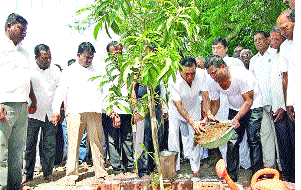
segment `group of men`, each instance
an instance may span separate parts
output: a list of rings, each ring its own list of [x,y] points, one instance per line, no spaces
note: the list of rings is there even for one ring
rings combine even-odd
[[[235,49],[236,58],[227,56],[228,44],[224,38],[216,38],[211,42],[213,55],[203,58],[184,57],[178,62],[181,66],[174,81],[171,77],[168,82],[168,118],[169,123],[168,138],[164,139],[162,121],[163,117],[162,104],[158,99],[155,107],[156,117],[159,127],[158,133],[159,145],[168,140],[168,150],[180,153],[180,137],[182,141],[184,157],[189,159],[192,173],[197,177],[201,176],[200,167],[200,160],[208,156],[207,150],[193,143],[193,135],[206,131],[205,125],[210,121],[218,122],[224,120],[230,120],[238,136],[228,142],[224,153],[230,177],[237,182],[240,163],[240,146],[246,134],[252,173],[264,167],[280,168],[288,181],[295,181],[295,128],[294,101],[295,61],[293,57],[295,46],[293,39],[294,23],[294,1],[290,0],[291,8],[281,13],[277,20],[277,27],[272,28],[269,35],[262,31],[254,33],[253,39],[258,53],[253,56],[251,51],[240,46]],[[22,157],[26,144],[24,174],[26,181],[33,179],[37,139],[41,127],[40,143],[39,147],[42,169],[45,180],[51,180],[56,154],[56,143],[57,125],[61,119],[63,110],[66,117],[68,146],[66,169],[66,185],[74,185],[79,176],[79,148],[85,131],[89,140],[96,180],[101,179],[108,175],[105,168],[104,143],[105,138],[109,160],[115,174],[126,172],[135,172],[132,125],[142,122],[137,108],[133,106],[133,116],[115,107],[110,115],[102,114],[106,104],[103,99],[113,82],[99,89],[100,78],[89,80],[101,74],[92,62],[96,51],[91,42],[83,42],[78,46],[77,60],[61,73],[57,67],[52,66],[50,48],[42,43],[34,48],[36,67],[30,67],[27,53],[20,42],[26,37],[27,21],[20,15],[13,13],[8,16],[5,26],[5,36],[2,35],[0,53],[0,79],[2,83],[0,90],[0,189],[22,189]],[[150,155],[143,153],[138,159],[138,175],[142,177],[154,171],[156,167]],[[131,96],[133,105],[142,99],[147,92],[147,87],[135,82],[131,93],[124,86],[121,90],[123,96]],[[153,152],[151,124],[149,112],[144,119],[143,142],[147,152]],[[122,54],[123,45],[114,41],[107,45],[108,56]],[[165,86],[161,84],[154,90],[165,97]],[[176,171],[180,171],[180,156],[176,163]],[[149,45],[149,51],[156,51],[154,45]],[[128,103],[120,101],[127,108],[132,109]],[[165,147],[159,146],[160,152]]]

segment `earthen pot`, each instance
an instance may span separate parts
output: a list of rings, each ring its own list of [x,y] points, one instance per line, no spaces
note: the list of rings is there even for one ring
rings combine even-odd
[[[289,190],[289,188],[279,179],[280,177],[280,175],[278,171],[274,169],[270,168],[266,168],[264,169],[258,170],[252,177],[250,186],[252,190],[276,190],[274,189],[281,190]],[[265,174],[271,174],[275,176],[271,179],[265,179],[259,180],[258,178],[263,175],[267,175]]]

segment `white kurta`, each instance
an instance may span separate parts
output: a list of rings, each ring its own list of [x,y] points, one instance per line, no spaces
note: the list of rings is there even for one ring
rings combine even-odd
[[[195,172],[199,171],[200,165],[200,160],[204,153],[205,149],[200,147],[199,145],[194,146],[194,142],[193,138],[194,132],[193,128],[188,123],[180,114],[172,101],[182,101],[184,107],[192,118],[195,120],[201,120],[201,103],[199,97],[200,92],[204,91],[208,91],[207,75],[205,71],[197,68],[195,77],[192,83],[191,88],[187,83],[181,76],[179,72],[176,76],[176,80],[175,83],[171,77],[169,80],[169,90],[168,88],[170,94],[169,98],[169,132],[168,145],[170,151],[175,151],[180,153],[179,136],[179,132],[181,129],[181,133],[183,145],[183,152],[185,157],[189,158],[191,166],[191,170]],[[176,170],[180,170],[180,160],[178,156],[176,166]]]

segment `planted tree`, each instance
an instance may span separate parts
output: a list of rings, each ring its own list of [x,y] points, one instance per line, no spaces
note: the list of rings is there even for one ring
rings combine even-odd
[[[149,111],[151,118],[152,134],[155,152],[154,159],[158,168],[160,182],[160,188],[163,189],[161,170],[158,157],[158,140],[157,136],[158,126],[156,120],[154,108],[157,95],[153,90],[162,82],[166,84],[171,75],[175,81],[175,76],[179,67],[178,63],[182,55],[187,56],[207,56],[211,51],[209,47],[213,38],[220,37],[224,37],[229,41],[246,42],[246,44],[250,44],[252,38],[251,32],[260,29],[269,29],[273,24],[275,16],[283,9],[283,5],[279,2],[260,0],[251,1],[251,0],[242,1],[210,0],[208,1],[197,0],[96,0],[94,4],[80,10],[78,12],[90,11],[89,16],[83,22],[84,24],[91,23],[95,24],[94,33],[94,37],[97,38],[99,30],[104,29],[110,37],[110,29],[121,36],[122,42],[127,51],[121,55],[115,55],[107,60],[113,60],[106,66],[106,75],[102,76],[103,80],[100,86],[112,81],[117,80],[118,84],[113,85],[110,89],[110,95],[106,98],[110,101],[107,113],[111,112],[114,105],[130,113],[132,112],[118,102],[121,100],[125,100],[132,103],[130,95],[124,98],[120,91],[121,87],[126,85],[131,95],[133,83],[139,83],[147,86],[148,91],[148,95],[144,97],[142,102],[135,103],[131,106],[143,116]],[[149,51],[149,46],[151,42],[156,46],[155,51]]]

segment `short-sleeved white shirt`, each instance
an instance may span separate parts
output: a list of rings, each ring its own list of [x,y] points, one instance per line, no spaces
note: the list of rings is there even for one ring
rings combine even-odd
[[[168,82],[169,100],[168,104],[169,108],[169,115],[178,119],[185,121],[185,120],[180,114],[174,104],[173,101],[182,101],[184,107],[192,118],[198,121],[201,117],[201,106],[199,96],[200,92],[204,91],[208,91],[208,79],[206,71],[198,68],[196,68],[196,72],[195,77],[192,83],[191,88],[188,84],[181,76],[179,72],[177,73],[176,77],[176,81],[174,82],[172,77],[170,77]]]
[[[243,63],[240,59],[232,57],[229,57],[227,54],[223,59],[223,60],[227,65],[227,66],[231,67],[232,66],[237,66],[245,68],[244,64]]]
[[[229,103],[230,108],[234,110],[239,111],[244,102],[242,95],[252,90],[254,91],[253,102],[251,109],[257,108],[262,106],[261,98],[261,94],[259,92],[258,86],[252,73],[248,70],[244,68],[240,67],[228,67],[230,71],[231,75],[231,83],[230,87],[226,90],[223,90],[217,82],[216,82],[211,78],[210,77],[209,90],[210,96],[212,100],[216,100],[220,99],[220,95],[221,93],[226,95]]]
[[[271,66],[273,63],[274,57],[276,56],[277,50],[274,49],[269,47],[267,51],[262,56],[259,52],[251,58],[250,62],[250,66],[249,70],[253,73],[255,77],[258,82],[259,87],[262,97],[262,101],[263,105],[271,105],[271,89],[270,91],[271,85],[270,76],[271,70]]]

